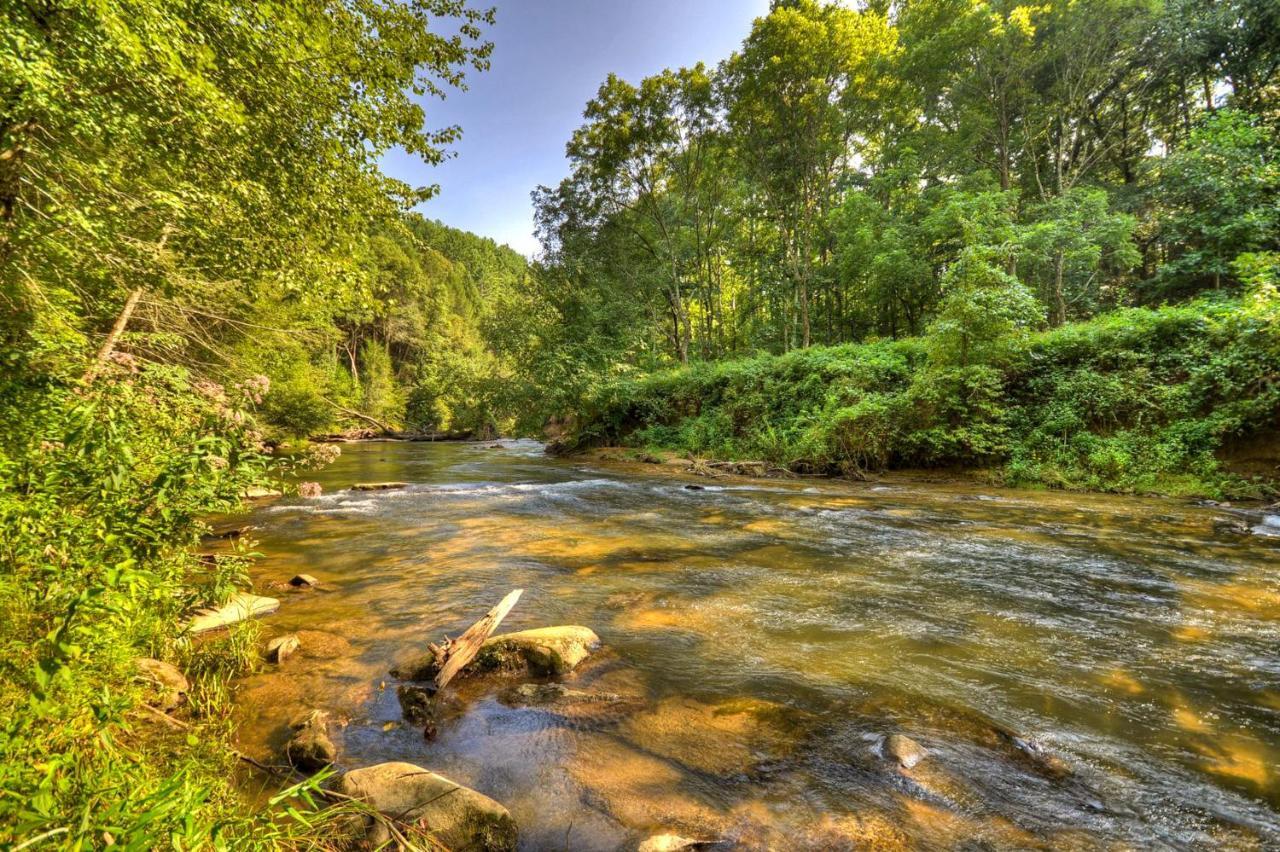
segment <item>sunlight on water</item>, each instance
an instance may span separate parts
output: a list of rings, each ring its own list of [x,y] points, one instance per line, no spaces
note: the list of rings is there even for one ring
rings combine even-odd
[[[284,598],[266,633],[300,632],[302,653],[241,682],[237,706],[243,749],[269,760],[279,751],[290,716],[309,706],[333,711],[343,767],[402,759],[444,773],[505,803],[519,822],[526,848],[616,849],[663,830],[730,840],[743,848],[934,848],[977,842],[991,848],[1262,847],[1280,845],[1280,653],[1280,539],[1215,533],[1216,512],[1170,501],[981,489],[974,486],[684,480],[648,466],[613,467],[544,458],[535,443],[507,442],[502,450],[460,445],[354,444],[322,476],[326,496],[262,506],[257,584]],[[527,590],[502,629],[582,623],[601,635],[605,648],[564,680],[570,699],[541,703],[512,696],[510,681],[458,680],[434,742],[403,722],[390,666],[444,635],[455,636],[515,586]],[[886,735],[906,734],[930,753],[909,770],[884,754]],[[279,585],[300,570],[317,576],[323,588],[297,593]],[[403,491],[346,491],[355,481],[411,482]]]

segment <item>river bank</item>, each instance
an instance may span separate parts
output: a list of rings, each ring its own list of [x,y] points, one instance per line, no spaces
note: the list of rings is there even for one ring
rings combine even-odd
[[[351,444],[332,467],[319,473],[323,497],[276,499],[250,515],[264,558],[252,570],[259,589],[305,571],[320,581],[316,590],[286,592],[263,637],[299,634],[303,652],[239,681],[234,714],[239,748],[263,761],[277,759],[298,710],[326,710],[340,769],[404,760],[476,790],[508,808],[527,847],[630,849],[653,834],[670,831],[755,848],[778,842],[814,849],[873,842],[909,849],[980,837],[994,847],[1267,843],[1280,836],[1275,749],[1280,687],[1267,667],[1280,599],[1270,574],[1275,540],[1226,532],[1230,512],[1172,500],[994,489],[967,484],[710,479],[639,462],[546,458],[536,443]],[[482,677],[459,679],[433,741],[406,720],[392,667],[444,635],[455,636],[511,587],[527,590],[502,630],[580,623],[598,634],[602,648],[571,674],[528,683]],[[887,751],[891,734],[907,737],[931,756],[907,768]],[[403,488],[368,493],[351,485],[398,480]]]

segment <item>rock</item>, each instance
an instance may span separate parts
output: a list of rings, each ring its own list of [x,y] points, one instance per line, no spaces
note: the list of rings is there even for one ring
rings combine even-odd
[[[1247,535],[1251,533],[1251,528],[1248,523],[1237,519],[1218,519],[1213,522],[1213,530],[1216,534],[1237,535]]]
[[[173,711],[182,703],[189,690],[189,683],[180,670],[172,664],[151,658],[139,658],[134,660],[139,672],[139,678],[148,684],[153,694],[150,704],[165,712]]]
[[[511,852],[517,848],[517,826],[505,807],[484,795],[415,765],[399,762],[390,762],[351,771],[342,776],[338,788],[339,793],[360,800],[400,823],[425,825],[440,844],[455,852]],[[371,844],[376,847],[391,841],[385,826],[370,819],[365,822]]]
[[[205,610],[193,617],[186,628],[190,633],[195,634],[223,627],[249,618],[274,612],[279,606],[279,600],[272,598],[259,596],[247,593],[237,593],[222,607]]]
[[[414,726],[424,726],[433,721],[436,714],[436,705],[433,692],[423,687],[406,684],[397,687],[397,696],[405,721]]]
[[[623,701],[623,696],[614,693],[600,692],[588,692],[569,688],[557,683],[544,683],[538,684],[526,683],[504,691],[500,696],[500,700],[511,705],[548,705],[552,704],[567,705],[599,703],[613,703]]]
[[[495,636],[485,642],[472,665],[481,668],[507,668],[512,658],[522,662],[532,671],[539,674],[564,675],[578,666],[600,643],[598,636],[591,629],[581,626],[572,625],[540,628]]]
[[[705,491],[705,486],[693,484],[687,484],[683,486],[683,490],[692,491]]]
[[[301,771],[317,771],[333,763],[337,755],[336,747],[327,734],[328,714],[319,710],[313,710],[292,723],[294,732],[285,748],[285,755],[290,764]]]
[[[303,573],[295,575],[288,584],[296,588],[313,588],[319,585],[318,579],[311,575]]]
[[[1068,777],[1072,774],[1071,767],[1062,759],[1051,753],[1035,740],[1018,736],[1009,736],[1008,741],[1019,753],[1031,761],[1034,766],[1054,780],[1061,780]]]
[[[352,490],[359,491],[371,491],[392,490],[408,487],[408,482],[391,481],[389,482],[355,483],[351,486]]]
[[[541,675],[561,675],[571,671],[588,656],[600,643],[598,636],[589,628],[571,625],[541,628],[494,636],[485,641],[475,659],[463,669],[463,674],[493,671],[519,672],[526,671]],[[437,657],[431,653],[426,653],[393,668],[390,673],[401,680],[420,681],[432,680],[438,670]]]
[[[692,839],[673,834],[662,834],[650,837],[639,845],[637,852],[676,852],[687,849],[700,849],[714,844],[717,841],[699,840]]]
[[[322,486],[316,482],[303,482],[298,485],[298,493],[300,497],[307,498],[313,498],[320,497],[323,492]]]
[[[277,664],[281,663],[295,652],[299,650],[301,646],[299,638],[294,633],[274,638],[268,642],[266,649],[266,656],[269,661]]]
[[[927,750],[915,741],[901,734],[894,733],[886,737],[882,745],[882,753],[887,758],[895,760],[901,768],[910,769],[930,755]]]
[[[245,499],[255,500],[282,496],[282,492],[276,489],[255,486],[247,488],[242,495]]]

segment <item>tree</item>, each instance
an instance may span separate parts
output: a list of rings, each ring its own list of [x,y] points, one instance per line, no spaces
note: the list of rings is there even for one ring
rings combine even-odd
[[[1280,148],[1274,135],[1256,118],[1229,108],[1210,115],[1192,134],[1186,146],[1170,155],[1163,163],[1150,196],[1157,207],[1158,241],[1165,262],[1149,284],[1149,293],[1160,296],[1183,296],[1210,287],[1217,289],[1236,280],[1230,265],[1241,253],[1275,249],[1280,242]]]
[[[1017,270],[1029,281],[1037,282],[1041,301],[1049,307],[1050,324],[1056,326],[1065,323],[1070,315],[1089,316],[1103,303],[1103,281],[1113,281],[1140,263],[1141,256],[1132,239],[1137,220],[1131,215],[1111,212],[1106,191],[1075,188],[1052,198],[1032,210],[1031,221],[1019,228]],[[1114,293],[1109,301],[1118,303],[1120,294]]]
[[[769,15],[756,21],[741,51],[725,63],[730,102],[729,119],[744,168],[762,195],[766,216],[779,232],[784,261],[799,313],[801,346],[809,347],[812,337],[811,298],[815,264],[821,251],[819,230],[835,198],[834,184],[839,168],[849,159],[858,129],[866,129],[880,96],[875,71],[881,59],[895,49],[897,39],[885,16],[871,11],[856,12],[838,5],[801,0],[774,6]]]

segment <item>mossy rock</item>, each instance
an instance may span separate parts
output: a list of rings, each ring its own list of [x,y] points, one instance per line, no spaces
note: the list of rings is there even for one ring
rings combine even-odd
[[[599,637],[588,627],[568,625],[540,628],[493,636],[485,642],[476,656],[459,674],[494,673],[530,673],[540,675],[562,675],[574,670],[600,643]],[[433,679],[440,669],[440,661],[434,653],[426,652],[397,665],[390,672],[400,680],[424,681]]]

